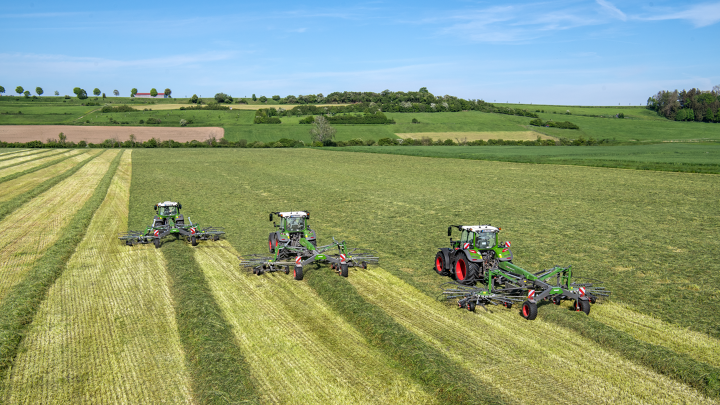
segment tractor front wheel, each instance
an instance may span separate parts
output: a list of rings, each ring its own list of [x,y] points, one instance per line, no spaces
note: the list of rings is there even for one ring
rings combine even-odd
[[[435,263],[435,269],[437,273],[441,276],[448,276],[449,272],[445,269],[445,257],[444,253],[441,251],[436,254]]]
[[[574,304],[574,309],[579,312],[580,311],[584,312],[587,315],[589,315],[590,309],[590,302],[586,300],[576,300]]]
[[[347,278],[348,276],[348,264],[346,263],[341,263],[340,266],[340,275],[343,277]]]
[[[160,247],[160,240],[156,238],[153,241],[156,249]]]
[[[294,271],[294,279],[297,280],[302,280],[303,278],[303,270],[302,266],[295,266]]]
[[[521,314],[525,319],[529,320],[533,320],[536,318],[537,314],[537,304],[529,301],[525,301],[522,306],[521,313]]]

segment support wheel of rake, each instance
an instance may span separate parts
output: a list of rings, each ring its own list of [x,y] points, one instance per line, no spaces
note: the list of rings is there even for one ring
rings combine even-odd
[[[474,263],[470,263],[464,253],[460,253],[456,258],[455,267],[455,278],[459,283],[468,285],[473,284],[476,275],[475,273],[478,265],[470,266]]]
[[[192,246],[197,246],[198,244],[197,240],[195,236],[192,236],[191,235],[190,240]]]
[[[285,273],[287,276],[289,273],[289,266],[285,266],[284,274]]]
[[[156,249],[160,247],[160,240],[156,238],[153,241],[154,245]]]
[[[589,315],[590,309],[590,302],[587,300],[578,300],[580,299],[576,300],[573,307],[574,307],[575,311],[579,312],[580,311],[584,312],[587,315]]]
[[[366,263],[368,262],[362,261],[361,264],[360,268],[361,267],[363,269],[367,269],[368,264]]]
[[[341,263],[339,267],[340,267],[340,275],[343,277],[347,278],[348,276],[348,269],[349,267],[347,263]]]
[[[435,263],[435,269],[437,273],[441,276],[448,276],[450,275],[448,271],[445,269],[446,262],[445,264],[445,256],[443,252],[439,252],[436,254]]]
[[[562,301],[561,297],[557,296],[552,298],[552,302],[556,305],[560,306]]]
[[[521,314],[525,319],[529,320],[533,320],[536,318],[537,314],[537,304],[529,301],[525,301],[522,306],[521,310]]]
[[[301,266],[296,266],[295,265],[293,275],[294,273],[294,279],[297,280],[303,280],[303,267]]]
[[[504,306],[508,309],[511,309],[513,305],[513,303],[511,302],[504,302],[503,305]]]
[[[475,311],[476,306],[476,302],[474,301],[469,301],[466,308],[467,308],[468,311],[473,312]]]
[[[220,239],[220,235],[216,235],[218,234],[214,235],[213,236],[213,241],[218,241]]]

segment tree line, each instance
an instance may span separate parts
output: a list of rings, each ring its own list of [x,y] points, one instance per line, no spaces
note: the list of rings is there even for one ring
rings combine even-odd
[[[680,121],[713,122],[717,123],[720,122],[720,85],[715,85],[711,91],[704,91],[694,88],[689,91],[683,90],[679,92],[678,90],[670,91],[660,91],[655,95],[648,98],[647,104],[647,108],[657,112],[657,114],[671,120]]]

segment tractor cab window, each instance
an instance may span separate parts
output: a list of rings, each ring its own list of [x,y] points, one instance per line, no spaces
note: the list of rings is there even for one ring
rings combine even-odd
[[[166,207],[158,207],[158,214],[161,216],[173,216],[177,215],[177,207],[173,206],[170,206]]]
[[[467,230],[463,230],[461,235],[461,239],[460,242],[464,244],[465,243],[471,243],[472,241],[472,232],[471,232]]]
[[[286,219],[286,224],[288,232],[299,232],[304,230],[305,220],[303,217],[290,217]]]
[[[475,244],[477,248],[482,249],[489,249],[494,247],[496,238],[496,233],[488,232],[479,232],[475,235],[477,235]]]

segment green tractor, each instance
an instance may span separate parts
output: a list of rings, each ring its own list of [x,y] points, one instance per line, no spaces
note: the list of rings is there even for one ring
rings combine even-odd
[[[272,223],[277,230],[269,234],[268,241],[269,252],[274,255],[269,257],[262,255],[249,255],[247,260],[241,261],[241,266],[252,269],[253,273],[259,275],[269,272],[282,272],[289,274],[291,265],[293,269],[293,276],[295,280],[303,280],[303,267],[311,263],[329,263],[333,270],[343,277],[349,277],[349,267],[356,267],[367,268],[368,264],[378,264],[378,259],[373,252],[365,251],[361,252],[356,249],[348,250],[344,241],[340,243],[333,238],[333,244],[318,247],[316,233],[309,226],[310,213],[306,211],[289,211],[287,212],[271,212],[269,218],[271,222],[276,214],[280,219],[280,224]],[[329,253],[336,249],[338,253]]]
[[[557,305],[566,300],[572,300],[574,310],[590,314],[590,304],[594,304],[599,298],[609,296],[611,292],[594,282],[577,282],[578,278],[573,279],[572,266],[563,267],[559,266],[534,273],[521,268],[512,263],[513,257],[509,241],[501,242],[498,235],[501,229],[488,225],[469,226],[453,225],[448,228],[448,236],[452,236],[452,227],[462,231],[460,240],[450,240],[451,248],[440,248],[435,259],[435,271],[442,276],[451,276],[455,280],[443,291],[446,299],[457,299],[458,307],[474,311],[477,305],[484,306],[490,304],[511,308],[513,304],[522,302],[521,314],[525,319],[532,320],[536,319],[538,302],[548,300]]]
[[[130,231],[119,236],[119,239],[124,240],[127,246],[132,246],[135,244],[146,244],[152,241],[157,249],[160,247],[161,239],[169,235],[174,235],[178,238],[183,237],[193,245],[191,246],[197,246],[199,240],[211,240],[215,241],[219,240],[220,236],[225,234],[223,228],[213,227],[199,228],[199,223],[192,223],[189,216],[186,223],[184,215],[180,214],[181,204],[177,202],[166,201],[154,205],[156,214],[151,225],[147,227],[145,231]]]

